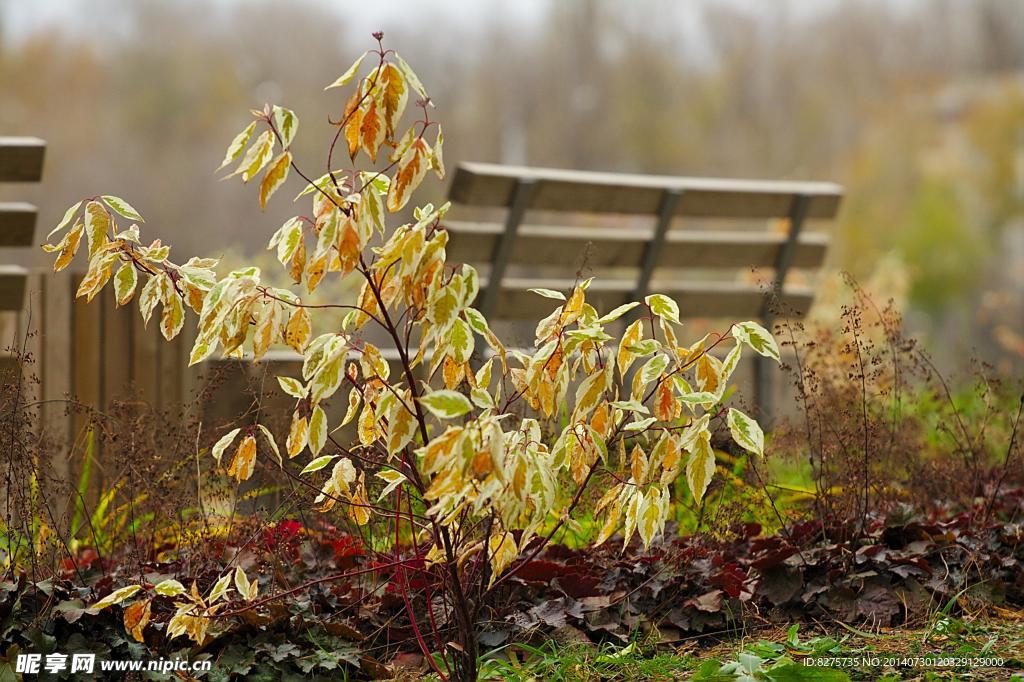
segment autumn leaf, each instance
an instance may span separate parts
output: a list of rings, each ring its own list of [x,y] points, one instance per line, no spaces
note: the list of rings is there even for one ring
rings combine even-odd
[[[286,325],[284,337],[285,343],[298,353],[303,353],[309,341],[312,329],[310,316],[308,310],[303,307],[297,307],[292,313]]]
[[[396,173],[389,188],[386,205],[390,212],[396,212],[402,209],[408,202],[412,193],[422,181],[429,167],[429,161],[431,154],[430,148],[422,138],[418,138],[412,144],[399,161]]]
[[[143,631],[150,621],[152,599],[146,599],[138,601],[125,608],[124,613],[124,624],[126,631],[130,633],[137,642],[144,643]]]
[[[408,97],[408,89],[399,68],[391,63],[387,63],[384,68],[383,75],[383,104],[386,135],[387,139],[394,139],[396,125],[404,110]]]
[[[287,151],[281,154],[272,162],[264,175],[259,188],[259,202],[261,209],[265,209],[268,201],[273,194],[286,180],[289,172],[291,161],[291,153]]]
[[[376,162],[377,153],[385,138],[385,125],[375,99],[370,102],[369,106],[362,119],[360,126],[360,144],[370,157],[372,162]]]
[[[308,441],[308,421],[306,417],[300,415],[296,411],[293,415],[289,432],[286,442],[286,447],[289,457],[294,457],[300,453],[306,446]]]
[[[239,483],[249,479],[254,470],[256,451],[256,441],[253,435],[250,434],[245,437],[236,450],[233,458],[229,466],[228,475],[234,476]]]

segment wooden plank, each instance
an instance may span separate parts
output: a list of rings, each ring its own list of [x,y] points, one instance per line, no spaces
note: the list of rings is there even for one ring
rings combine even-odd
[[[72,341],[71,356],[72,398],[80,402],[86,407],[102,410],[103,386],[102,365],[103,357],[101,344],[102,312],[100,303],[94,300],[90,305],[83,299],[73,300],[71,305],[72,317],[70,331]],[[72,422],[73,437],[77,439],[84,438],[90,415],[79,411],[74,416]],[[76,274],[72,279],[71,291],[73,296],[82,278],[83,274]],[[102,444],[97,436],[96,464],[101,463]],[[100,483],[100,467],[94,466],[95,482]]]
[[[73,303],[72,278],[69,272],[52,273],[44,271],[41,276],[42,304],[40,330],[42,349],[40,360],[40,372],[43,400],[48,401],[42,406],[42,427],[57,439],[59,447],[72,441],[72,421],[67,414],[67,405],[62,401],[72,393],[72,359],[74,346],[72,333],[72,307]],[[64,475],[69,475],[68,460],[64,458],[55,464]]]
[[[572,267],[587,244],[591,244],[587,263],[593,267],[636,267],[643,253],[644,246],[654,236],[651,228],[627,228],[521,225],[510,258],[510,263]],[[659,266],[666,268],[726,268],[771,267],[776,264],[780,248],[786,241],[786,235],[768,232],[669,230],[660,253]],[[444,225],[452,236],[446,249],[449,263],[487,263],[493,250],[495,239],[503,228],[498,224],[453,221]],[[824,261],[830,238],[825,234],[804,232],[799,238],[793,252],[792,268],[819,268]]]
[[[26,300],[24,308],[18,314],[18,329],[17,338],[18,348],[26,355],[25,380],[22,385],[24,400],[29,403],[40,401],[41,393],[38,379],[40,375],[40,360],[42,348],[40,340],[40,327],[42,312],[41,278],[45,277],[45,273],[33,272],[28,275],[26,281]]]
[[[180,335],[171,341],[165,340],[159,330],[159,316],[160,310],[157,310],[151,323],[158,336],[157,340],[159,351],[160,393],[156,404],[162,409],[177,409],[183,402],[182,388],[185,365],[182,361],[182,340]]]
[[[31,137],[0,137],[0,182],[36,182],[41,179],[45,148],[45,142],[39,138]]]
[[[654,280],[650,290],[672,296],[679,304],[681,318],[756,318],[760,312],[765,294],[758,286],[737,283],[705,283],[673,281],[669,282]],[[496,309],[496,319],[523,320],[540,320],[554,309],[553,301],[527,291],[531,288],[546,288],[569,293],[574,285],[573,280],[548,278],[505,278]],[[593,282],[587,292],[587,301],[603,313],[628,301],[635,285],[630,280],[598,279]],[[797,317],[805,316],[813,300],[813,290],[791,287],[782,296],[782,305]]]
[[[539,210],[631,214],[656,214],[665,190],[677,190],[685,193],[677,208],[677,215],[695,217],[738,218],[766,218],[787,216],[794,195],[802,194],[811,197],[808,207],[808,218],[833,218],[836,213],[844,190],[837,184],[822,182],[764,181],[587,172],[552,169],[519,167],[474,163],[460,163],[456,169],[449,194],[454,203],[476,206],[508,206],[517,181],[525,179],[534,180],[538,185],[532,208]]]
[[[102,404],[108,408],[113,401],[123,401],[129,398],[128,389],[131,383],[132,363],[132,323],[130,307],[118,308],[112,291],[104,291],[98,295],[92,304],[103,304],[102,319],[103,327],[101,337],[103,359],[102,364],[103,380],[102,384],[103,388]]]
[[[159,404],[159,345],[162,341],[159,332],[157,322],[152,322],[147,328],[134,300],[131,305],[132,345],[131,361],[132,365],[132,379],[142,399],[156,408]]]
[[[0,247],[7,247],[30,246],[34,244],[34,236],[38,210],[36,206],[25,202],[0,202]]]
[[[12,265],[0,265],[0,311],[20,311],[24,303],[28,272],[24,267]]]

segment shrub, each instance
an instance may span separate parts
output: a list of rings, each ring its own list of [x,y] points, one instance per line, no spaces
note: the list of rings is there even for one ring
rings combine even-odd
[[[721,402],[744,345],[778,360],[777,344],[760,325],[748,321],[684,346],[677,341],[678,305],[659,293],[603,313],[585,302],[590,280],[578,282],[571,292],[535,290],[557,307],[537,325],[533,349],[508,350],[473,305],[480,283],[474,268],[446,266],[443,220],[449,205],[418,207],[411,222],[388,229],[385,217],[403,210],[428,172],[444,177],[441,126],[429,117],[433,104],[407,63],[378,42],[327,89],[356,85],[334,125],[323,176],[313,179],[293,160],[291,146],[300,125],[296,113],[277,105],[253,111],[254,120],[231,142],[221,168],[238,163],[231,175],[257,183],[261,208],[292,174],[300,177],[312,209],[285,222],[268,243],[295,283],[311,294],[328,274],[360,282],[355,303],[305,303],[301,293],[267,284],[255,266],[218,275],[214,258],[171,262],[169,245],[141,240],[142,217],[128,202],[113,196],[87,197],[70,208],[55,231],[56,270],[67,266],[85,239],[90,265],[76,295],[91,301],[110,281],[121,306],[135,298],[147,322],[160,306],[159,326],[168,340],[182,331],[188,307],[198,314],[198,332],[189,362],[199,364],[220,348],[222,355],[262,357],[273,344],[287,344],[304,358],[301,377],[278,376],[281,389],[296,401],[283,446],[259,417],[220,436],[209,452],[240,485],[252,476],[257,458],[266,455],[288,472],[292,457],[310,456],[295,480],[317,490],[315,509],[361,528],[383,523],[369,538],[376,563],[335,576],[340,580],[371,570],[389,569],[419,645],[440,676],[475,680],[480,612],[499,586],[586,506],[603,519],[598,545],[621,528],[626,544],[635,533],[648,546],[667,523],[671,485],[681,474],[699,503],[715,470],[711,428],[724,421],[738,445],[760,456],[764,437],[755,420]],[[260,597],[258,583],[240,570],[225,572],[206,596],[175,582],[154,589],[179,601],[166,633],[204,641],[211,616],[260,608],[297,590]],[[324,407],[341,395],[349,407],[340,425],[357,424],[356,442],[339,442]],[[361,339],[367,324],[384,330],[396,355],[397,377],[382,350]],[[93,606],[94,611],[149,593],[139,584],[122,588]],[[312,337],[312,315],[346,314],[334,331]],[[131,604],[133,630],[145,627],[147,601]],[[411,99],[420,116],[401,134],[402,117]],[[231,592],[244,605],[231,612],[223,608]],[[729,349],[723,360],[709,353],[718,346]],[[611,335],[619,319],[629,323],[621,334]]]
[[[906,505],[920,511],[937,511],[937,505],[950,505],[960,510],[987,508],[1005,484],[1019,483],[1019,463],[1021,409],[1024,404],[1019,382],[1003,380],[982,363],[973,362],[973,379],[955,383],[943,375],[923,347],[904,334],[901,316],[892,304],[880,308],[852,278],[845,278],[853,300],[843,307],[837,330],[828,325],[807,332],[798,322],[782,324],[783,345],[793,348],[794,362],[787,366],[795,386],[799,416],[774,431],[773,448],[777,454],[788,453],[804,460],[815,485],[815,511],[825,527],[856,521],[862,534],[870,512],[886,513]]]

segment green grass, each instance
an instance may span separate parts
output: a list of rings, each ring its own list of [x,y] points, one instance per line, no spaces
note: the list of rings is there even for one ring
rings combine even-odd
[[[551,680],[557,682],[601,680],[691,680],[703,682],[804,681],[839,682],[847,680],[884,680],[888,682],[927,682],[943,680],[1010,680],[1024,682],[1024,618],[964,620],[939,611],[924,629],[888,630],[875,633],[837,626],[834,632],[801,635],[799,625],[762,634],[755,638],[726,641],[710,647],[700,647],[694,641],[676,647],[657,646],[649,639],[639,638],[624,647],[573,645],[563,646],[550,641],[538,646],[515,643],[490,653],[481,660],[481,680]],[[1000,667],[972,667],[965,665],[945,667],[898,663],[924,656],[939,658],[1001,658],[1005,662]],[[880,660],[880,666],[840,667],[807,666],[805,660],[823,658]],[[887,659],[896,665],[884,665]]]
[[[520,644],[504,648],[484,658],[481,664],[481,680],[542,680],[556,682],[572,682],[590,680],[685,680],[698,664],[697,659],[685,654],[655,650],[635,642],[623,647],[610,646],[590,647],[579,645],[561,646],[549,641],[539,647]]]

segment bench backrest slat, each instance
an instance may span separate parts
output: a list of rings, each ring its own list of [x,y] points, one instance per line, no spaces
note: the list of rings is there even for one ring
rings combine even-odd
[[[0,137],[0,182],[38,182],[42,176],[45,142],[39,138],[29,137]],[[1,202],[0,207],[0,247],[26,247],[33,244],[38,211],[34,205],[22,202]],[[1,265],[0,270],[0,311],[20,311],[23,306],[28,273],[25,268],[15,265]]]
[[[701,218],[762,218],[785,217],[789,214],[794,196],[803,195],[811,197],[807,212],[807,219],[828,219],[835,216],[843,193],[842,188],[834,183],[718,179],[571,171],[507,166],[477,163],[463,163],[458,166],[448,197],[455,203],[468,206],[489,207],[508,206],[516,183],[522,178],[537,182],[537,192],[529,208],[536,210],[592,213],[657,214],[665,191],[674,189],[683,193],[674,215]]]
[[[0,137],[0,182],[37,182],[41,179],[45,147],[45,142],[39,138],[31,137]]]

